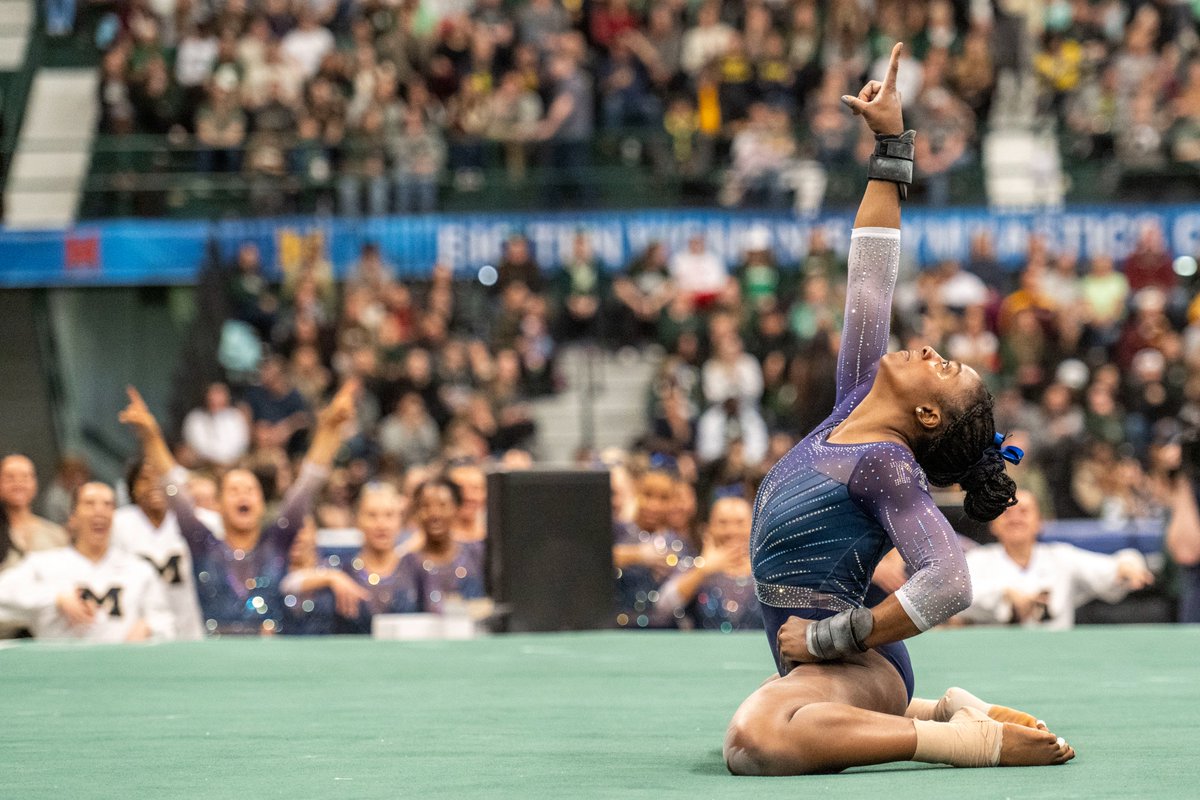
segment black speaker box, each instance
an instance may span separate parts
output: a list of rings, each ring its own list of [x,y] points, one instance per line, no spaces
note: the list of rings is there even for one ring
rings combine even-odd
[[[607,471],[581,470],[538,470],[515,472],[498,472],[488,475],[488,591],[500,608],[499,629],[511,632],[583,630],[611,627],[614,613],[613,543],[610,480]]]

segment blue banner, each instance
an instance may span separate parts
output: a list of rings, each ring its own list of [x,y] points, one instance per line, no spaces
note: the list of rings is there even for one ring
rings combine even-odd
[[[440,261],[466,276],[499,259],[503,242],[511,233],[522,232],[531,239],[538,262],[547,268],[559,264],[570,253],[576,232],[587,231],[598,257],[611,269],[619,269],[656,239],[676,252],[695,231],[704,232],[710,247],[732,264],[739,259],[748,230],[766,227],[781,264],[797,263],[806,254],[813,228],[823,228],[832,246],[843,253],[849,245],[850,210],[801,219],[790,214],[695,210],[650,210],[627,212],[440,215],[352,220],[325,218],[255,219],[208,222],[117,220],[82,224],[65,231],[0,231],[0,287],[186,284],[194,282],[200,270],[215,257],[227,263],[244,240],[259,244],[264,263],[274,268],[296,261],[302,249],[316,244],[343,277],[366,242],[375,242],[403,277],[425,276]],[[1143,224],[1160,225],[1174,254],[1200,255],[1200,206],[1122,206],[1112,205],[1029,212],[994,212],[980,208],[943,210],[905,209],[903,247],[907,259],[921,267],[949,259],[965,259],[975,233],[989,231],[1000,262],[1012,269],[1021,267],[1030,236],[1043,235],[1052,253],[1068,249],[1084,257],[1104,253],[1120,260],[1130,251]]]

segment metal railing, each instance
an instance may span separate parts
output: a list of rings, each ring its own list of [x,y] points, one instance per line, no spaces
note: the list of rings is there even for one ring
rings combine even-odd
[[[716,207],[722,204],[728,179],[728,142],[713,142],[711,163],[699,168],[675,164],[666,135],[655,129],[601,133],[591,141],[586,165],[573,171],[541,166],[541,150],[536,144],[519,147],[489,140],[449,141],[450,164],[438,177],[437,210],[448,211],[528,210],[563,207],[608,208]],[[93,142],[89,172],[81,185],[80,219],[123,217],[209,218],[341,212],[342,171],[327,161],[314,171],[289,163],[281,169],[259,170],[244,166],[253,160],[254,141],[234,151],[242,167],[218,171],[203,169],[205,148],[189,135],[101,134]],[[1110,201],[1119,194],[1135,199],[1169,199],[1179,201],[1200,199],[1200,175],[1194,167],[1172,164],[1158,170],[1133,170],[1113,160],[1074,159],[1064,156],[1068,202]],[[863,166],[849,158],[843,162],[825,164],[824,206],[845,207],[857,202],[863,186]],[[985,174],[978,159],[950,175],[949,201],[953,205],[985,205]],[[43,140],[23,143],[28,153],[77,153],[78,142]],[[73,180],[42,179],[12,187],[30,191],[74,188]],[[751,194],[736,207],[763,207],[767,196]],[[273,144],[286,156],[295,151],[294,141],[279,139]],[[911,194],[915,205],[925,202],[920,180]],[[396,189],[391,174],[383,173],[390,193]],[[5,160],[10,160],[12,143],[6,142]],[[357,189],[365,194],[365,180]]]

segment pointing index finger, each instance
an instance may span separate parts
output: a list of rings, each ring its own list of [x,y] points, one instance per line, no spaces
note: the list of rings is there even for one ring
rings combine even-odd
[[[892,49],[889,63],[883,86],[884,90],[894,90],[898,71],[900,56],[903,50],[903,42],[897,42]]]

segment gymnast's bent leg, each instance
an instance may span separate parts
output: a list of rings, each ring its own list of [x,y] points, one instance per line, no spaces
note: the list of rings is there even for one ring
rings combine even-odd
[[[729,771],[739,775],[792,775],[836,772],[850,767],[911,760],[966,766],[1030,765],[1062,764],[1074,757],[1074,751],[1048,731],[999,722],[970,706],[964,706],[945,722],[905,717],[908,706],[905,684],[891,663],[874,651],[841,661],[801,665],[782,678],[765,683],[740,706],[729,727],[723,751]]]

